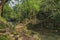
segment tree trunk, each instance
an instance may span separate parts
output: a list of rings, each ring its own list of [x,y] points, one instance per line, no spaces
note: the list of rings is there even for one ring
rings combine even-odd
[[[1,18],[2,9],[2,5],[0,5],[0,16]]]
[[[6,0],[1,0],[0,3],[0,18],[1,16],[1,12],[2,14],[4,4],[6,3]]]

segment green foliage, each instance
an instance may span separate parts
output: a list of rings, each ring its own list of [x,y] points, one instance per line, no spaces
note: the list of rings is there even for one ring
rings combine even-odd
[[[2,22],[0,23],[0,29],[2,29],[2,28],[6,28],[8,24],[10,27],[11,27],[12,31],[11,31],[13,34],[16,34],[16,31],[15,31],[13,26],[17,26],[13,24],[16,24],[16,23],[18,24],[19,23],[21,22],[22,24],[26,22],[26,20],[31,23],[30,23],[27,24],[26,27],[24,27],[22,31],[24,32],[25,34],[27,34],[29,37],[30,35],[34,35],[35,34],[35,32],[41,33],[41,34],[44,34],[45,33],[47,34],[46,32],[50,33],[51,32],[52,33],[60,34],[60,0],[21,0],[20,2],[19,0],[14,0],[17,1],[17,4],[15,4],[15,6],[13,6],[13,7],[9,6],[9,4],[6,3],[6,4],[5,4],[3,9],[2,17],[0,17],[0,21]],[[2,35],[0,35],[0,40],[9,40],[7,36],[2,36]],[[11,22],[11,24],[12,26],[10,26],[10,24],[8,22]],[[12,2],[14,4],[14,3]],[[50,30],[52,30],[50,31]],[[56,30],[58,30],[56,31]],[[32,20],[32,21],[31,20]],[[31,22],[30,22],[31,21]],[[23,23],[22,23],[23,22]],[[24,26],[24,25],[23,25]],[[13,28],[12,27],[13,27]],[[51,32],[52,31],[52,32]],[[37,40],[38,40],[38,39]]]
[[[7,19],[10,18],[12,18],[13,19],[15,15],[14,16],[14,12],[11,8],[11,6],[10,8],[8,4],[7,3],[4,7],[3,12],[3,17]]]
[[[7,27],[6,24],[2,23],[0,25],[0,29],[6,28]]]
[[[0,35],[0,40],[9,40],[8,36],[6,35]]]
[[[59,20],[59,18],[58,19],[55,19],[57,14],[59,14],[60,12],[59,11],[60,9],[59,9],[60,7],[59,4],[60,4],[60,1],[58,0],[57,2],[56,0],[22,0],[20,4],[18,3],[18,4],[16,4],[13,8],[9,7],[9,5],[7,4],[4,6],[3,15],[4,18],[6,18],[7,20],[13,20],[14,22],[19,22],[20,21],[21,22],[21,21],[24,21],[25,19],[31,19],[31,20],[34,20],[34,23],[37,21],[38,21],[38,20],[41,21],[42,20],[43,22],[46,22],[44,20],[47,20],[48,21],[48,23],[46,23],[46,24],[42,23],[44,25],[47,27],[48,26],[49,29],[51,27],[53,28],[54,27],[54,22],[53,23],[51,23],[53,20],[56,20],[56,21]],[[33,15],[35,15],[34,17]],[[46,24],[48,24],[47,26]],[[35,19],[37,19],[35,20]],[[33,23],[33,21],[32,22]],[[17,0],[18,1],[18,0]],[[51,16],[52,15],[52,16]],[[14,20],[15,20],[15,21]]]
[[[5,19],[2,17],[0,17],[0,21],[4,22],[5,23],[6,23],[6,19]]]
[[[19,0],[16,0],[17,1],[17,4],[15,4],[15,6],[13,6],[12,8],[9,6],[9,4],[5,4],[4,8],[3,8],[3,14],[2,15],[3,15],[3,18],[0,18],[1,20],[4,21],[5,24],[7,20],[11,22],[15,23],[15,24],[19,22],[25,22],[25,20],[28,20],[28,22],[32,20],[32,22],[31,23],[32,25],[28,24],[30,28],[31,27],[31,29],[34,29],[35,31],[38,29],[38,30],[42,28],[52,30],[54,29],[54,30],[60,30],[59,28],[60,28],[59,24],[60,24],[60,21],[59,20],[60,20],[60,16],[59,16],[60,15],[60,0],[57,1],[57,0],[21,0],[21,4]],[[36,30],[35,30],[36,27]],[[5,19],[4,19],[5,18]],[[58,26],[58,27],[57,27]]]

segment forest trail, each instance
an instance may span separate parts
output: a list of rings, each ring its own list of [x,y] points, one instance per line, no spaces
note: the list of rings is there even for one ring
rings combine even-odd
[[[5,31],[3,30],[7,31],[4,33],[0,33],[0,35],[4,35],[8,34],[9,35],[11,39],[15,40],[16,39],[15,36],[17,36],[18,40],[35,40],[35,38],[33,38],[37,36],[26,36],[28,35],[24,34],[24,32],[22,32],[22,28],[25,26],[21,23],[16,25],[16,31],[20,34],[16,35],[10,33],[8,28],[2,29],[0,30]],[[53,36],[49,35],[45,34],[47,35],[41,35],[41,39],[38,40],[60,40],[60,36],[55,36],[51,35]],[[42,31],[46,33],[46,30],[44,30]]]
[[[33,40],[33,37],[32,36],[28,36],[25,34],[23,33],[25,32],[22,32],[24,26],[25,25],[21,23],[17,25],[16,26],[15,28],[18,33],[20,33],[19,36],[21,37],[18,37],[18,40]]]
[[[17,40],[21,40],[21,38],[22,36],[22,40],[28,40],[32,40],[32,37],[30,37],[24,34],[22,31],[23,28],[26,24],[25,25],[21,23],[19,25],[18,23],[15,27],[15,31],[19,33],[21,33],[17,35],[11,34],[11,31],[10,30],[12,29],[8,28],[0,29],[0,35],[8,35],[6,34],[10,35],[11,38],[15,38],[16,35],[17,36],[19,35],[20,37],[17,37],[19,39]],[[11,35],[12,35],[12,36],[11,37]],[[13,37],[13,36],[14,36],[14,37]]]

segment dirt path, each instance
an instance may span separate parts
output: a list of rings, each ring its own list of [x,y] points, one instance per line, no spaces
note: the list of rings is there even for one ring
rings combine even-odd
[[[0,35],[4,35],[9,34],[10,39],[13,40],[36,40],[37,37],[38,39],[37,35],[32,36],[28,36],[25,34],[24,33],[23,31],[22,33],[23,24],[18,24],[16,27],[16,32],[20,33],[17,35],[11,34],[11,33],[7,31],[8,32],[2,33],[0,31]],[[60,35],[40,35],[40,38],[37,40],[60,40]],[[6,30],[7,30],[7,29],[6,28]]]

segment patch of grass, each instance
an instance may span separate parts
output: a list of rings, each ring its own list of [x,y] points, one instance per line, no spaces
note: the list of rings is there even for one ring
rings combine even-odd
[[[0,40],[9,40],[8,36],[6,35],[0,35]]]

